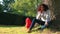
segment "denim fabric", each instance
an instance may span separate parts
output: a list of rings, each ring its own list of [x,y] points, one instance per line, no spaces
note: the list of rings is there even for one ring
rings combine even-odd
[[[41,20],[39,20],[34,18],[32,21],[30,28],[30,30],[34,27],[35,23],[37,23],[42,25],[41,28],[42,29],[43,29],[47,26],[45,24],[44,26],[45,22]]]

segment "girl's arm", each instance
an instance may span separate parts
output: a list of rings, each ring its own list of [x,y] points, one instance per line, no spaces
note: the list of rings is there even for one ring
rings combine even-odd
[[[48,10],[46,16],[45,26],[46,25],[48,25],[48,22],[51,21],[50,18],[51,15],[50,10]]]
[[[40,11],[38,11],[36,17],[36,19],[40,19],[40,13],[41,15]]]

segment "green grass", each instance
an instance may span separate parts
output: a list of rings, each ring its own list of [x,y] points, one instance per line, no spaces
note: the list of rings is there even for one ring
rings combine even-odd
[[[0,26],[0,34],[60,34],[60,31],[55,31],[55,32],[51,30],[48,28],[44,29],[42,33],[40,30],[35,30],[38,28],[33,28],[32,32],[31,33],[27,33],[27,28],[26,30],[25,26]]]

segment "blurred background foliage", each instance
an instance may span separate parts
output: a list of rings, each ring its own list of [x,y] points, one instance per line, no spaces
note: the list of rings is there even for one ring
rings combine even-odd
[[[41,2],[43,0],[3,0],[1,5],[0,8],[0,13],[2,11],[3,12],[7,12],[8,13],[21,15],[27,16],[31,16],[34,17],[36,15],[37,7]],[[0,1],[0,3],[1,3],[1,2]]]

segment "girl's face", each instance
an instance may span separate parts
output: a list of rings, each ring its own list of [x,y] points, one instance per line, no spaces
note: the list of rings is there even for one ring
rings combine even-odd
[[[44,11],[44,6],[41,5],[40,8],[41,11]]]

